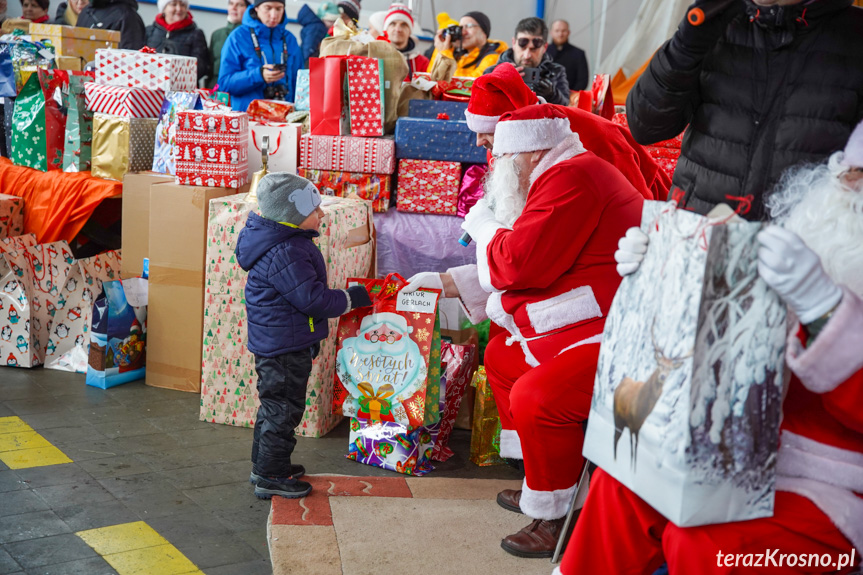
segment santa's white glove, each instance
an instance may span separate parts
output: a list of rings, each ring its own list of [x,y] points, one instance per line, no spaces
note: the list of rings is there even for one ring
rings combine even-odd
[[[440,274],[436,272],[421,272],[409,278],[406,286],[399,291],[413,292],[421,288],[427,288],[443,290],[444,289]]]
[[[617,250],[614,255],[615,260],[617,263],[617,272],[622,277],[634,273],[640,266],[646,252],[649,241],[648,236],[638,227],[631,227],[619,241]]]
[[[795,233],[778,226],[768,226],[756,236],[761,245],[758,251],[758,271],[767,284],[779,294],[796,314],[803,325],[809,324],[835,308],[842,298],[842,291],[823,269],[819,256],[808,247]]]
[[[503,224],[496,220],[494,215],[484,199],[480,199],[470,210],[466,216],[461,228],[469,234],[474,241],[488,244],[494,236],[497,230],[505,227]]]

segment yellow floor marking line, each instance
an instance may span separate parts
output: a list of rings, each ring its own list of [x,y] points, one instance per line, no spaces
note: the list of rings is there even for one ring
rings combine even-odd
[[[196,565],[187,558],[175,547],[143,521],[135,522],[77,532],[78,536],[98,553],[121,575],[203,575]]]
[[[70,463],[72,460],[33,429],[17,416],[0,417],[0,460],[11,469],[20,469]]]

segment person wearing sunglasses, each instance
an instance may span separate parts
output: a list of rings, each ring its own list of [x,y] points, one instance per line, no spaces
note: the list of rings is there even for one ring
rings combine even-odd
[[[542,19],[533,17],[521,20],[516,27],[512,47],[501,54],[498,64],[506,62],[513,64],[531,90],[549,104],[569,105],[570,93],[566,70],[562,65],[553,62],[547,51],[548,27]],[[490,73],[496,66],[485,70],[486,74]]]
[[[490,67],[497,63],[499,57],[508,47],[504,41],[489,40],[491,21],[484,13],[475,11],[466,13],[457,23],[451,20],[446,15],[442,20],[439,14],[439,23],[446,20],[448,25],[442,25],[434,39],[434,50],[427,69],[432,69],[437,58],[442,55],[452,58],[457,62],[457,68],[454,75],[464,77],[479,77]]]

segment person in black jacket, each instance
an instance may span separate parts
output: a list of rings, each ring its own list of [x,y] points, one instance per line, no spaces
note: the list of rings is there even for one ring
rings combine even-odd
[[[659,49],[627,98],[627,116],[632,135],[642,145],[672,138],[685,129],[681,155],[674,176],[671,196],[680,206],[704,214],[721,202],[730,204],[747,220],[766,220],[764,201],[786,168],[803,162],[820,162],[845,145],[855,125],[863,118],[863,9],[852,7],[852,0],[820,0],[812,3],[799,0],[698,0],[691,8],[700,8],[708,17],[699,27],[684,19],[674,37]]]
[[[502,53],[496,65],[487,69],[484,74],[490,73],[499,64],[505,62],[513,64],[531,90],[550,104],[568,105],[570,100],[570,91],[565,69],[560,65],[553,62],[547,52],[548,29],[542,18],[530,17],[520,21],[517,25],[511,47]],[[535,78],[527,76],[533,68],[539,71]]]
[[[585,90],[589,88],[589,70],[586,55],[584,51],[568,42],[570,33],[569,23],[564,20],[556,20],[551,26],[551,36],[552,42],[548,47],[548,54],[554,62],[563,66],[566,70],[570,90]]]
[[[138,12],[138,4],[136,0],[93,0],[91,4],[84,8],[79,15],[77,23],[78,27],[120,31],[121,35],[119,45],[120,49],[140,50],[145,44],[145,26]]]
[[[158,5],[160,12],[155,18],[155,22],[146,28],[146,45],[160,53],[173,54],[195,57],[197,61],[197,74],[199,80],[209,75],[211,70],[211,60],[204,32],[197,27],[189,10],[189,0],[158,0]]]
[[[89,4],[89,0],[69,0],[69,2],[62,2],[59,4],[52,24],[59,25],[76,26],[79,14]]]
[[[267,174],[257,186],[259,214],[251,213],[239,235],[235,250],[238,264],[249,273],[245,289],[249,351],[254,354],[260,403],[253,433],[251,482],[257,497],[268,500],[274,495],[290,498],[305,497],[313,487],[307,482],[298,479],[306,472],[303,466],[292,462],[291,458],[296,442],[293,429],[301,422],[305,406],[306,388],[313,361],[320,349],[320,342],[328,338],[328,318],[337,318],[355,308],[372,304],[364,285],[355,285],[345,289],[329,289],[326,266],[320,251],[313,242],[324,214],[319,191],[310,181],[285,171]]]

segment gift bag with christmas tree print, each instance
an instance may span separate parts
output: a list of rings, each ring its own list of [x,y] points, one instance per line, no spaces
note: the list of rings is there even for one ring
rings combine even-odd
[[[391,274],[384,279],[348,279],[348,285],[363,284],[368,290],[373,303],[372,307],[358,308],[340,318],[337,341],[336,372],[333,399],[334,412],[374,421],[388,421],[416,427],[438,422],[440,415],[440,332],[437,309],[440,290],[419,290],[410,294],[399,290],[407,284],[398,274]]]
[[[43,171],[62,169],[66,121],[66,114],[63,105],[63,92],[68,89],[69,77],[67,70],[38,70],[30,76],[16,100],[13,114],[11,159],[17,165],[29,167]]]

